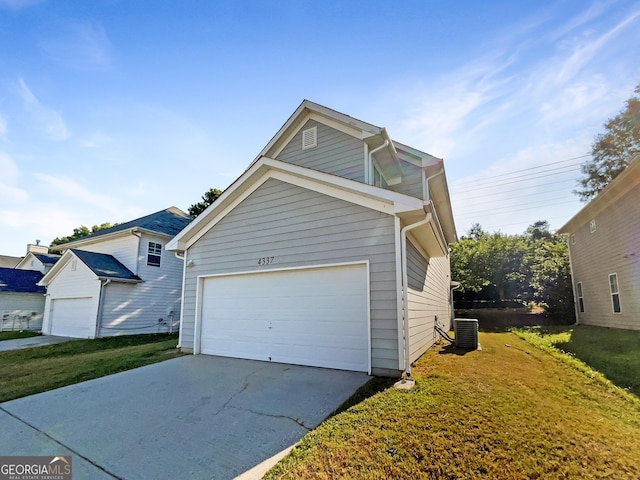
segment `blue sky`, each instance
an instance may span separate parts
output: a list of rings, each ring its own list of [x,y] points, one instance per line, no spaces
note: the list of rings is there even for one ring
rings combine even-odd
[[[401,2],[363,1],[126,1],[0,0],[0,254],[20,256],[36,238],[47,244],[55,237],[70,234],[74,227],[127,220],[174,205],[185,210],[210,187],[225,189],[246,167],[305,98],[387,129],[394,139],[444,159],[459,236],[476,221],[492,232],[519,233],[536,220],[547,219],[557,229],[582,207],[573,191],[579,176],[578,166],[606,119],[618,113],[640,80],[640,1],[457,1],[405,0]]]

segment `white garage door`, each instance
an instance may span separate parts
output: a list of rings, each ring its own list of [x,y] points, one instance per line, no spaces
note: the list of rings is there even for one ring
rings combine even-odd
[[[59,299],[52,299],[51,335],[69,336],[79,338],[87,338],[95,336],[95,315],[93,311],[93,299],[89,297],[85,298]]]
[[[242,358],[360,371],[369,371],[368,271],[365,264],[350,265],[219,276],[204,278],[202,288],[201,353]]]

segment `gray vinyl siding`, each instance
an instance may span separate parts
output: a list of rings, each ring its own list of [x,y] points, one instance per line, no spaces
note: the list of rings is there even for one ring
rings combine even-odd
[[[45,303],[45,295],[40,293],[20,293],[4,292],[0,294],[0,331],[15,330],[23,330],[40,331],[42,327],[43,315]]]
[[[364,183],[364,166],[365,162],[364,147],[364,142],[351,136],[316,121],[309,120],[282,151],[277,155],[276,159],[285,162],[346,178]],[[302,131],[317,126],[317,146],[313,148],[302,150]]]
[[[370,265],[372,368],[398,370],[397,305],[396,293],[394,217],[271,178],[261,186],[187,250],[187,259],[195,262],[186,272],[181,346],[187,348],[193,347],[197,276],[202,275],[350,262],[368,260]],[[262,267],[258,265],[258,258],[274,257],[273,263]]]
[[[450,271],[449,257],[439,257],[425,258],[421,252],[407,239],[407,260],[408,306],[410,358],[411,362],[417,360],[438,339],[434,328],[436,315],[440,325],[449,325],[450,317],[449,297]]]
[[[179,325],[183,261],[170,252],[162,249],[160,267],[147,265],[148,241],[159,243],[163,246],[168,242],[166,237],[144,234],[140,240],[137,253],[138,274],[142,279],[143,283],[133,284],[111,282],[103,288],[103,296],[101,310],[100,336],[107,336],[178,331]]]
[[[573,233],[575,237],[575,244],[569,239],[574,285],[580,281],[582,285],[585,312],[577,312],[579,322],[591,325],[640,330],[640,216],[637,211],[640,200],[640,189],[632,189],[595,217],[596,229],[595,233],[590,232],[589,219]],[[613,313],[608,275],[613,273],[617,274],[621,308],[621,313]]]
[[[402,171],[402,179],[401,183],[394,185],[388,185],[383,188],[399,193],[418,198],[423,199],[424,194],[422,180],[422,169],[408,162],[400,160],[400,163]]]

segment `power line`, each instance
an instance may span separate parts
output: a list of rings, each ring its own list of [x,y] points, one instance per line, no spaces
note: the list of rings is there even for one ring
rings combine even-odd
[[[510,172],[504,174],[500,174],[492,176],[492,179],[512,175],[517,173],[544,168],[548,166],[559,164],[584,158],[592,156],[586,153],[585,155],[557,161],[539,165],[536,166]],[[471,183],[475,183],[475,180],[469,180],[462,182],[462,184]],[[574,166],[580,165],[584,162],[581,162],[571,165]],[[563,166],[558,168],[564,168]]]
[[[534,196],[538,196],[561,191],[569,193],[566,188],[558,188],[560,189],[545,190],[541,193],[542,192],[537,192],[521,195],[509,196],[508,200],[520,199]],[[475,199],[480,197],[484,197],[491,196],[495,197],[496,193],[494,192],[489,194],[474,196],[473,202],[473,206],[490,204],[494,204],[502,200],[492,200],[481,202],[476,202]],[[512,190],[508,192],[502,191],[498,193],[502,194],[512,192],[518,192],[521,190]]]
[[[522,180],[515,180],[507,181],[499,183],[491,183],[487,182],[487,183],[476,187],[468,188],[464,191],[468,191],[481,190],[490,187],[494,187],[506,185],[516,183],[526,182],[537,179],[551,176],[555,176],[564,173],[570,173],[570,169],[569,171],[557,173],[559,172],[544,174],[546,175],[540,175],[530,174],[531,178],[526,179]]]
[[[498,193],[504,194],[506,193],[519,192],[529,189],[537,188],[541,185],[533,185],[529,186],[523,186],[523,187],[511,190],[502,190]],[[562,183],[573,182],[576,180],[572,179],[565,179],[563,180],[554,181],[550,182],[546,182],[543,186]],[[497,192],[492,192],[478,195],[474,195],[474,199],[479,198],[490,196],[495,196]]]
[[[475,213],[471,215],[476,216],[482,215],[483,217],[490,216],[507,214],[511,212],[518,212],[526,210],[539,209],[546,206],[550,206],[567,205],[573,203],[573,201],[570,202],[554,203],[535,206],[533,207],[520,208],[516,206],[514,211],[513,209],[504,211],[497,212],[489,210],[489,211],[494,213]],[[465,215],[457,217],[460,218],[471,218]]]
[[[486,209],[478,211],[473,211],[462,216],[463,218],[471,215],[475,215],[480,214],[484,211],[496,212],[498,213],[511,211],[515,208],[519,208],[519,205],[512,206],[506,206],[493,209]],[[557,205],[556,200],[562,200],[566,199],[566,195],[561,197],[547,198],[539,202],[527,203],[527,206],[537,205],[541,207],[555,205]]]

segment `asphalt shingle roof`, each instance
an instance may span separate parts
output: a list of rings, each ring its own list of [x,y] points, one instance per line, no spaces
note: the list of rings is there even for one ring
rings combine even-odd
[[[60,255],[52,254],[47,254],[33,253],[34,256],[44,264],[52,265],[56,263],[60,258],[61,257]]]
[[[43,275],[42,272],[30,270],[23,270],[11,268],[0,268],[0,292],[27,293],[39,293],[43,294],[46,292],[46,288],[36,285],[42,279]]]
[[[119,261],[111,255],[91,252],[75,249],[70,249],[79,259],[99,277],[128,280],[135,280],[142,281],[139,277],[132,272]]]
[[[174,236],[178,233],[191,222],[193,218],[181,210],[176,207],[169,207],[169,208],[118,225],[107,229],[98,231],[78,240],[83,240],[133,228],[140,228],[169,235]]]

